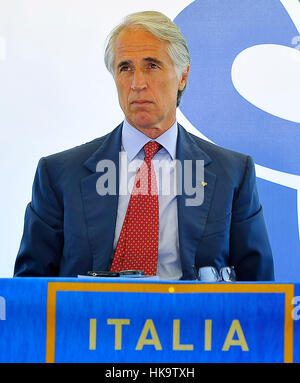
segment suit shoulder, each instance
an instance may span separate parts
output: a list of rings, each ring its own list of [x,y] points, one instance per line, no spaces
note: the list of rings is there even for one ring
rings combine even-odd
[[[197,144],[201,150],[203,150],[206,154],[210,156],[213,161],[223,162],[222,161],[228,162],[232,162],[243,165],[250,159],[252,160],[250,156],[233,150],[222,147],[218,145],[205,140],[195,135],[190,133],[194,140]]]
[[[53,154],[41,158],[38,165],[37,174],[42,175],[45,171],[54,186],[59,186],[74,182],[82,177],[89,174],[89,170],[84,165],[87,160],[103,145],[112,132],[78,146]]]
[[[201,151],[205,153],[210,159],[208,167],[211,171],[217,175],[222,182],[228,182],[233,185],[241,185],[247,177],[255,178],[255,168],[253,160],[251,156],[235,151],[216,145],[190,133],[193,141]]]
[[[62,161],[70,161],[81,162],[88,158],[88,157],[100,147],[105,140],[109,133],[107,135],[97,138],[93,140],[77,146],[64,150],[60,152],[49,155],[42,158],[49,163],[57,162],[58,163]]]

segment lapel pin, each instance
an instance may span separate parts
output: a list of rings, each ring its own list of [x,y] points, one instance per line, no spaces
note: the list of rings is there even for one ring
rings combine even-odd
[[[200,182],[202,183],[203,187],[207,186],[208,183],[204,181]]]

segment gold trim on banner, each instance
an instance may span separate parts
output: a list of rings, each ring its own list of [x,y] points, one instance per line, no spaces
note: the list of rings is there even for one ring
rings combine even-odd
[[[56,292],[61,291],[96,292],[116,292],[167,293],[171,294],[178,293],[285,293],[285,315],[284,338],[284,363],[293,363],[293,320],[292,316],[294,291],[294,284],[283,284],[243,283],[199,283],[183,284],[161,283],[147,283],[139,282],[135,283],[77,282],[48,282],[47,309],[46,358],[46,363],[55,363],[55,342],[56,320]]]

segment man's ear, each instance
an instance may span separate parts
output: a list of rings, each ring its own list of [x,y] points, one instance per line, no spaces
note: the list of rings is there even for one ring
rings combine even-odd
[[[188,77],[190,69],[190,65],[188,65],[186,69],[181,76],[181,80],[180,80],[178,88],[179,90],[183,90],[184,89],[187,82]]]

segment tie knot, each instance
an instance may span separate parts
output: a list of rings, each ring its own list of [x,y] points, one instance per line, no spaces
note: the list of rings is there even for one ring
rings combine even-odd
[[[162,146],[158,143],[155,141],[149,141],[148,143],[144,145],[145,157],[145,158],[149,158],[152,159],[155,154],[160,150]]]

